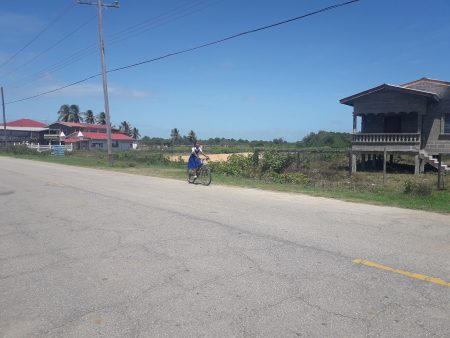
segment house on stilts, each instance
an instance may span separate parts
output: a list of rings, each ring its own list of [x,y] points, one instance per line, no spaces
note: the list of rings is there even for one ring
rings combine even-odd
[[[426,162],[438,169],[441,154],[450,154],[450,82],[423,78],[403,85],[383,84],[340,100],[340,103],[353,107],[353,132],[351,161],[352,172],[356,171],[358,162],[362,167],[380,160],[385,162],[388,155],[392,159],[393,154],[411,154],[415,156],[415,173],[423,173]],[[446,164],[440,164],[443,170],[450,170]]]

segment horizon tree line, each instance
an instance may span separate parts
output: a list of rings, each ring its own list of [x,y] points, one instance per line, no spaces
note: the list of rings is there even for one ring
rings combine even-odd
[[[70,105],[66,104],[62,104],[57,113],[58,121],[64,122],[83,123],[103,125],[106,125],[106,116],[105,112],[101,112],[95,116],[93,111],[89,109],[84,112],[81,112],[79,106],[74,104]],[[113,125],[110,127],[118,129],[121,133],[134,138],[138,140],[141,136],[138,129],[134,127],[127,121],[122,121],[119,128],[117,128]]]

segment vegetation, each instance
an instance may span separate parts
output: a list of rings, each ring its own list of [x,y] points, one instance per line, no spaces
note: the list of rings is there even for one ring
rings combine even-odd
[[[100,112],[96,117],[96,123],[100,125],[106,125],[106,116],[105,112]]]
[[[360,201],[378,204],[450,213],[450,193],[448,176],[445,176],[446,190],[436,190],[436,173],[431,171],[423,175],[417,176],[396,172],[394,167],[388,167],[387,179],[383,182],[383,175],[378,172],[358,172],[350,177],[348,173],[348,159],[345,152],[323,149],[313,151],[294,153],[279,152],[275,150],[263,152],[254,152],[247,155],[231,154],[226,162],[210,162],[213,173],[213,179],[216,184],[237,185],[264,189],[307,193],[311,195],[337,198],[352,201]],[[186,163],[180,158],[175,161],[170,161],[167,155],[159,151],[127,151],[114,153],[114,166],[108,166],[107,153],[103,151],[79,152],[68,153],[63,157],[54,157],[44,153],[39,154],[25,147],[15,147],[0,152],[0,154],[80,166],[92,167],[138,174],[169,177],[185,180],[186,176]]]
[[[95,119],[94,114],[92,110],[87,110],[84,114],[84,119],[85,123],[91,124],[95,124]]]
[[[176,146],[180,146],[179,151],[184,151],[183,146],[190,146],[194,139],[199,141],[210,153],[224,153],[251,152],[261,149],[268,150],[272,149],[285,150],[295,150],[301,148],[315,148],[326,147],[336,149],[350,148],[351,142],[351,134],[347,133],[340,133],[321,131],[317,133],[311,133],[303,138],[301,141],[293,142],[288,142],[281,138],[276,138],[271,141],[235,139],[220,138],[198,139],[196,133],[192,130],[185,136],[181,135],[179,128],[173,128],[170,133],[170,138],[166,139],[165,138],[144,136],[141,140],[141,145],[150,148],[159,148],[172,146],[176,152]]]
[[[63,105],[62,105],[57,113],[58,115],[58,121],[67,122],[74,122],[76,123],[83,122],[83,118],[82,116],[78,105],[71,105],[65,104]]]

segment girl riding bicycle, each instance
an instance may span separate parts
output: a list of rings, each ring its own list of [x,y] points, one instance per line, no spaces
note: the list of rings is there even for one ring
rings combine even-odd
[[[197,178],[198,174],[199,174],[199,170],[203,164],[202,160],[200,158],[200,154],[203,155],[208,161],[209,157],[205,154],[203,153],[202,148],[198,143],[196,140],[193,147],[192,148],[191,154],[188,161],[188,168],[191,172],[194,177],[194,179]]]

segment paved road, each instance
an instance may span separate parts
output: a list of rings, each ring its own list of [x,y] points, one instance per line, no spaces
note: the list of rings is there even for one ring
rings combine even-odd
[[[0,337],[325,337],[401,337],[450,336],[450,287],[351,262],[359,258],[394,268],[450,281],[450,216],[385,207],[371,206],[292,194],[216,186],[204,187],[177,181],[0,157]]]

